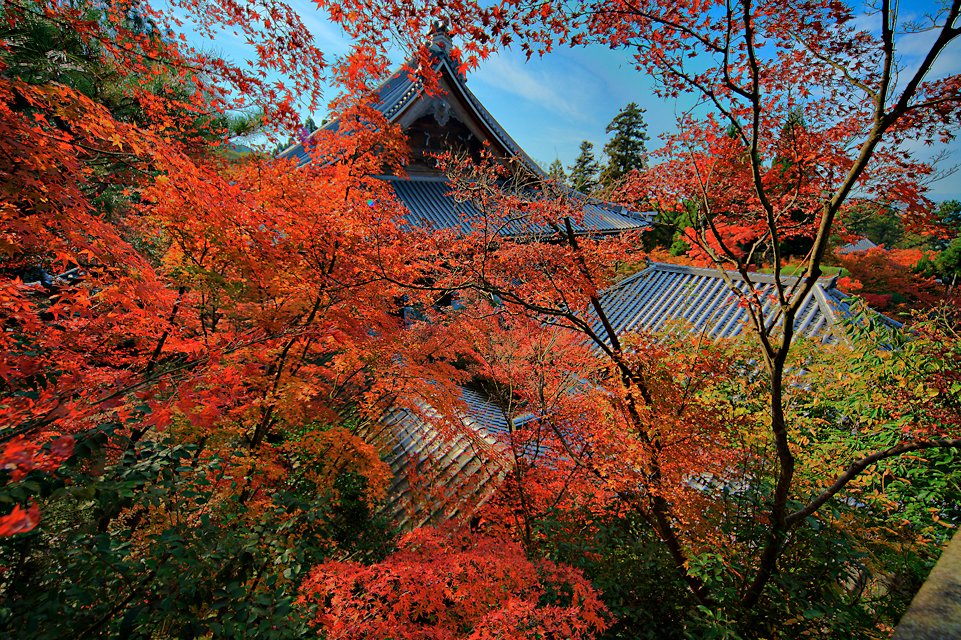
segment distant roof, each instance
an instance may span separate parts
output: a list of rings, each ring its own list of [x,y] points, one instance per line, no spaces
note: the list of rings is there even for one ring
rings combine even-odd
[[[837,249],[837,253],[844,254],[854,253],[867,251],[878,247],[878,245],[866,237],[862,237],[855,242],[844,245]]]
[[[480,390],[469,386],[461,388],[461,397],[468,410],[455,416],[456,422],[446,428],[436,423],[441,417],[436,410],[424,404],[417,412],[394,407],[380,421],[379,426],[386,429],[377,437],[389,450],[384,460],[390,465],[394,478],[389,491],[391,515],[401,527],[413,528],[473,511],[493,495],[508,470],[504,456],[504,442],[510,430],[506,411]]]
[[[631,331],[659,331],[673,321],[684,321],[695,332],[704,332],[714,338],[737,337],[749,320],[748,310],[738,305],[739,299],[718,270],[652,262],[648,267],[605,291],[601,298],[613,327],[619,334]],[[836,289],[836,278],[821,278],[806,297],[795,320],[795,331],[800,335],[827,343],[837,343],[845,335],[842,320],[853,315],[848,295]],[[740,291],[747,292],[753,284],[764,304],[765,317],[776,323],[776,305],[769,298],[776,293],[773,275],[750,273],[752,284],[746,283],[739,272],[729,271],[728,275]],[[781,276],[781,281],[788,287],[797,282],[798,278]]]
[[[450,430],[440,429],[433,421],[406,410],[394,409],[381,423],[388,433],[391,450],[387,460],[395,474],[390,494],[392,514],[401,526],[412,527],[470,512],[493,495],[507,471],[504,452],[510,430],[507,411],[478,388],[466,387],[460,390],[468,411],[456,417],[461,424]],[[738,300],[718,270],[652,262],[647,268],[602,292],[601,300],[618,335],[636,331],[659,331],[674,322],[685,323],[692,332],[704,332],[713,338],[730,338],[739,335],[748,320],[748,311],[738,305]],[[795,321],[797,334],[826,343],[838,343],[844,336],[843,319],[854,314],[847,295],[836,288],[835,278],[821,278],[808,295]],[[763,299],[774,290],[774,275],[753,273],[749,276]],[[727,272],[740,290],[747,291],[748,285],[737,272]],[[412,487],[409,480],[413,473],[426,487]],[[519,426],[531,416],[514,417],[514,426]],[[789,287],[798,278],[782,277],[782,282]],[[436,412],[425,406],[422,413],[437,416]],[[773,311],[769,302],[764,311],[770,316]],[[880,315],[882,320],[892,325],[899,324]]]
[[[398,197],[408,210],[407,218],[410,223],[419,227],[442,229],[459,229],[466,232],[483,219],[483,215],[470,201],[460,202],[450,195],[450,185],[444,178],[412,177],[408,179],[387,178]],[[648,215],[631,212],[622,207],[585,198],[575,194],[582,202],[582,219],[573,225],[575,232],[583,234],[606,234],[643,229],[649,225],[650,219]],[[498,231],[503,236],[519,236],[554,235],[550,229],[534,227],[519,220]]]

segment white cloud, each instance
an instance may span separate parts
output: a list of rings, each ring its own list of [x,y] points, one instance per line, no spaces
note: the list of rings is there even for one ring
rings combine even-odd
[[[471,75],[470,79],[516,96],[530,103],[543,111],[551,111],[569,118],[581,121],[591,121],[582,103],[573,97],[570,90],[573,86],[570,78],[564,79],[543,71],[534,71],[508,54],[495,56],[484,62],[478,71]],[[591,89],[585,87],[578,87],[578,92],[582,95]]]

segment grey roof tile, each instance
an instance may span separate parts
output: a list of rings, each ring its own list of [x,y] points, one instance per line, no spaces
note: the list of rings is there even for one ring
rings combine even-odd
[[[685,321],[696,331],[703,331],[715,338],[735,337],[750,320],[748,310],[738,305],[738,298],[718,270],[657,263],[653,264],[605,291],[601,297],[615,331],[659,331],[670,321]],[[820,279],[806,298],[795,319],[795,330],[798,334],[827,343],[837,342],[844,333],[841,320],[852,315],[847,295],[836,289],[836,278]],[[751,283],[745,282],[738,272],[727,272],[735,286],[744,293],[753,286],[762,301],[765,316],[770,323],[777,322],[775,305],[771,298],[775,292],[774,275],[750,273]],[[782,277],[782,282],[787,286],[794,284],[798,278]]]
[[[460,393],[466,409],[444,425],[444,417],[424,403],[415,411],[393,407],[364,436],[379,442],[389,452],[385,459],[394,475],[390,491],[389,510],[400,526],[411,528],[447,518],[480,505],[493,494],[506,470],[502,437],[510,431],[504,410],[479,390],[463,386]],[[413,487],[410,481],[414,474],[422,476]],[[432,497],[428,500],[422,499],[425,492]]]
[[[866,237],[861,237],[857,241],[842,246],[837,249],[837,253],[842,254],[865,252],[871,249],[877,248],[880,245],[878,245]]]
[[[410,224],[420,227],[439,229],[452,229],[467,232],[484,223],[483,214],[469,201],[459,202],[451,194],[451,188],[447,180],[435,178],[414,177],[407,179],[387,178],[397,196],[408,210],[407,219]],[[605,234],[644,229],[648,224],[642,219],[589,201],[584,203],[583,220],[572,225],[578,234]],[[554,235],[552,230],[526,223],[522,220],[511,221],[506,227],[495,230],[500,235],[511,237],[525,237],[541,235]]]
[[[413,527],[469,511],[490,498],[507,472],[506,447],[512,434],[506,411],[478,388],[463,387],[460,394],[467,410],[456,417],[458,424],[453,429],[440,427],[432,420],[421,416],[441,417],[427,405],[421,407],[421,415],[394,408],[382,421],[391,434],[389,463],[394,473],[392,513],[402,526]],[[655,263],[602,293],[601,299],[616,330],[620,333],[631,331],[656,331],[675,321],[689,321],[691,329],[718,338],[738,336],[748,318],[728,284],[716,270]],[[795,324],[798,334],[826,343],[837,342],[843,331],[840,320],[854,313],[845,294],[835,288],[835,279],[821,279],[815,286],[798,313]],[[426,502],[408,480],[410,473],[429,469],[437,492]],[[773,275],[752,274],[753,284],[764,296],[774,291]],[[526,452],[531,457],[545,454],[542,443],[534,441]],[[731,272],[732,280],[741,291],[747,291],[749,286],[738,274]],[[534,417],[530,415],[513,419],[515,427]],[[794,278],[783,278],[786,284],[794,283]]]

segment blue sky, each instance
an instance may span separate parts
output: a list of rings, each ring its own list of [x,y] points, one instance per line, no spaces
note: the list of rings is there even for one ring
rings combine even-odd
[[[487,60],[468,76],[468,85],[500,123],[534,159],[546,165],[558,157],[566,167],[574,161],[581,140],[591,140],[598,156],[607,138],[605,128],[621,107],[633,100],[644,108],[651,138],[649,148],[657,146],[657,136],[676,131],[677,115],[692,104],[690,97],[667,101],[654,96],[652,79],[631,67],[628,55],[599,46],[559,49],[545,57],[526,60],[523,54],[507,49]],[[337,26],[330,23],[310,0],[290,0],[314,35],[317,45],[331,58],[347,51],[350,43]],[[213,42],[191,38],[191,44],[206,49],[212,49],[234,60],[244,59],[249,53],[239,38],[225,32]],[[933,184],[931,194],[934,199],[961,198],[961,172]],[[961,46],[955,46],[939,59],[936,70],[941,75],[961,72]],[[907,64],[922,50],[930,33],[906,38],[901,46]],[[961,163],[961,140],[947,146],[950,155],[939,165],[944,168]],[[932,0],[902,1],[902,17],[929,8]],[[912,150],[921,158],[928,158],[940,150],[918,144]],[[404,55],[398,51],[392,56],[399,65]],[[324,113],[318,113],[314,116],[319,122]]]

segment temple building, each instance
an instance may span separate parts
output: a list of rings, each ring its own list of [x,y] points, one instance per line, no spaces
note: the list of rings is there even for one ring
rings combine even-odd
[[[509,468],[504,453],[511,431],[521,428],[531,417],[493,401],[481,388],[462,387],[461,394],[466,410],[455,418],[459,423],[455,429],[438,429],[434,420],[451,420],[424,404],[417,413],[397,408],[387,412],[379,422],[369,426],[364,436],[380,446],[394,474],[389,507],[399,525],[410,528],[468,513],[492,496]],[[401,68],[378,87],[375,106],[389,122],[398,124],[412,147],[405,177],[383,175],[407,210],[407,222],[422,228],[466,230],[483,215],[471,202],[452,198],[446,177],[434,164],[434,154],[453,150],[479,161],[484,146],[499,160],[518,168],[532,182],[548,180],[544,172],[510,136],[470,90],[449,54],[452,44],[444,28],[434,28],[431,47],[441,91],[435,95],[428,94],[423,83]],[[600,298],[616,332],[655,331],[677,326],[716,339],[735,337],[745,327],[749,315],[719,270],[654,263],[603,292]],[[797,334],[826,344],[846,340],[845,319],[855,315],[847,296],[836,288],[836,279],[821,279],[810,292],[794,324]],[[598,236],[643,230],[650,225],[654,214],[633,212],[615,204],[598,201],[572,190],[569,195],[583,210],[574,232]],[[754,287],[764,299],[774,290],[773,276],[752,274],[751,283],[732,271],[726,275],[742,292]],[[302,144],[293,145],[280,155],[306,164],[312,160]],[[508,236],[531,236],[530,226],[504,232]],[[773,308],[767,308],[764,315],[774,322]],[[336,131],[336,120],[323,128]],[[797,279],[781,278],[788,286]],[[603,327],[596,323],[599,335],[604,336]]]
[[[547,180],[546,174],[511,137],[470,90],[465,76],[457,71],[458,64],[448,55],[453,43],[442,24],[433,29],[431,49],[441,90],[432,96],[421,81],[402,67],[379,86],[374,106],[391,123],[397,124],[409,139],[410,161],[405,167],[406,177],[384,176],[408,211],[408,221],[416,226],[440,229],[463,228],[482,217],[471,202],[460,202],[451,197],[449,183],[433,161],[436,154],[451,151],[480,161],[482,149],[486,148],[497,160],[509,164],[525,174],[530,182]],[[581,204],[583,217],[574,227],[579,234],[601,235],[640,230],[649,225],[654,213],[639,213],[571,191],[570,197]],[[303,143],[298,143],[282,152],[279,157],[297,159],[303,164],[311,161]],[[505,235],[530,235],[530,228],[505,229]],[[336,130],[337,121],[332,121],[324,129]]]

